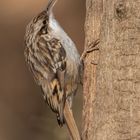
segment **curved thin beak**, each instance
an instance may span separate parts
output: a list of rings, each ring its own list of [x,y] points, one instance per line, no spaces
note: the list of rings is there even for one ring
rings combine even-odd
[[[46,9],[49,14],[52,10],[57,1],[58,0],[49,0],[48,4],[46,8]]]

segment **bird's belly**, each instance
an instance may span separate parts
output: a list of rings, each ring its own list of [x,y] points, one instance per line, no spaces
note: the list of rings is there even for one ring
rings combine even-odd
[[[76,92],[77,88],[79,81],[78,83],[79,77],[79,64],[78,64],[72,60],[67,60],[66,69],[65,82],[65,86],[66,90],[64,91],[67,91],[66,94],[68,96]]]

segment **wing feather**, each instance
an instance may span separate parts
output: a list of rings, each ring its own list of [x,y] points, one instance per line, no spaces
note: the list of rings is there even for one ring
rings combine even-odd
[[[65,91],[65,82],[66,62],[66,53],[61,43],[58,39],[54,38],[49,39],[47,38],[46,40],[45,36],[40,36],[38,40],[34,46],[37,46],[35,47],[31,47],[31,46],[27,49],[26,50],[26,54],[28,53],[27,57],[26,55],[26,60],[29,65],[30,69],[32,72],[34,76],[35,81],[41,86],[44,93],[44,100],[45,98],[47,102],[53,111],[57,113],[58,124],[63,125],[64,121],[63,114],[63,110],[66,98]]]

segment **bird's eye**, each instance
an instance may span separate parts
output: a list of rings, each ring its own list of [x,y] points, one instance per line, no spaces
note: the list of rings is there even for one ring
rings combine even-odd
[[[44,19],[43,24],[46,24],[46,20],[45,21]]]

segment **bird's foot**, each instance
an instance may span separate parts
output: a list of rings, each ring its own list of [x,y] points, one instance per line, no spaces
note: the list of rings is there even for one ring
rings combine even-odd
[[[100,41],[98,38],[97,40],[96,40],[93,42],[85,49],[80,58],[81,61],[83,61],[88,53],[92,52],[96,50],[99,50],[99,46],[98,45]],[[92,62],[92,64],[93,64],[93,63]]]

